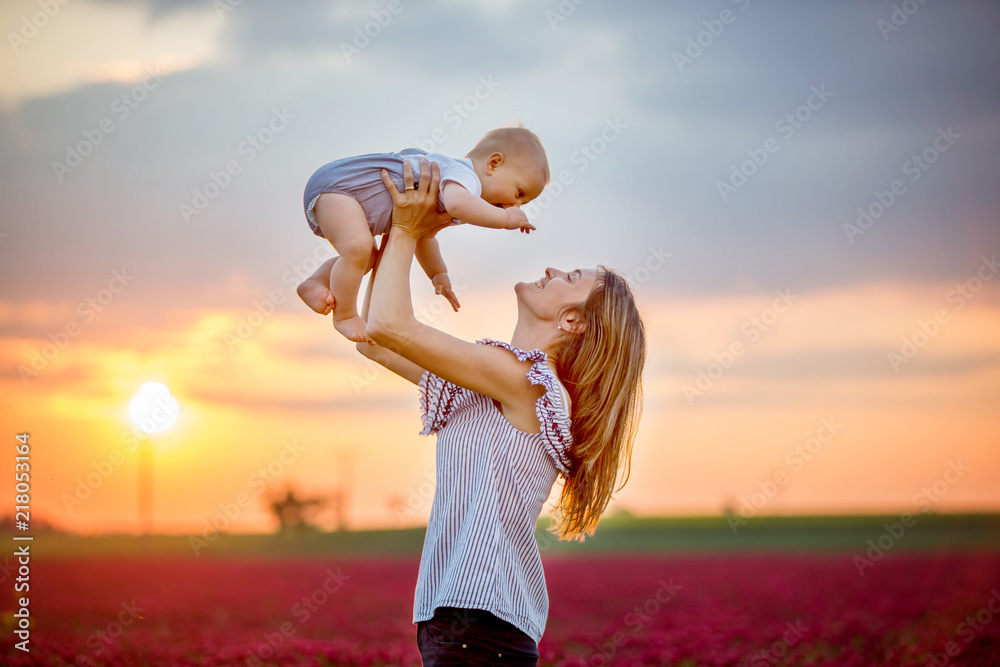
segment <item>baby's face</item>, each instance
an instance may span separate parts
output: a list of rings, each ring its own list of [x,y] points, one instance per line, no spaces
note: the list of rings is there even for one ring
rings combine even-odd
[[[533,160],[525,158],[507,160],[480,179],[483,187],[482,198],[489,203],[504,208],[523,205],[535,199],[541,192],[545,185],[540,167]]]

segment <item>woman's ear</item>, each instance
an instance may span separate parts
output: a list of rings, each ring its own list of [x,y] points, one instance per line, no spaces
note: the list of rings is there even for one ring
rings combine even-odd
[[[562,331],[575,334],[583,333],[586,329],[586,324],[582,316],[582,311],[576,308],[569,308],[564,311],[560,317],[558,326]]]
[[[504,155],[498,152],[495,152],[490,155],[485,164],[485,171],[487,175],[491,174],[494,171],[504,162]]]

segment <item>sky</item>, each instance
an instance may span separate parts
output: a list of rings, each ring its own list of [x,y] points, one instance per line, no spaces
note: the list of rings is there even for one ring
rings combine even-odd
[[[528,235],[457,226],[438,236],[463,308],[453,314],[414,267],[412,296],[419,319],[468,340],[509,337],[517,317],[513,283],[538,279],[546,269],[607,265],[630,278],[648,330],[644,410],[628,480],[608,509],[644,515],[844,513],[1000,511],[1000,206],[999,7],[992,3],[714,1],[681,3],[554,0],[321,2],[76,0],[62,3],[18,0],[0,4],[0,316],[0,425],[5,438],[30,432],[31,516],[87,534],[138,531],[139,457],[153,451],[153,530],[166,533],[265,532],[277,527],[265,504],[290,484],[310,496],[346,491],[348,526],[360,529],[424,525],[433,499],[434,438],[421,436],[417,389],[368,363],[295,296],[296,283],[335,251],[310,233],[301,208],[304,184],[319,166],[344,156],[416,147],[461,157],[491,128],[524,123],[546,146],[553,180],[525,210],[538,231]],[[165,384],[178,405],[177,422],[161,433],[144,436],[129,417],[129,400],[150,380]],[[14,496],[13,476],[4,474],[0,497]]]

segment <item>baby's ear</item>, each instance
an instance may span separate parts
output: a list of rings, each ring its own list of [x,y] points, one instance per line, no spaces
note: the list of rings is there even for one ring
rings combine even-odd
[[[486,166],[493,170],[497,168],[504,163],[504,158],[503,153],[495,152],[490,155],[486,162]]]

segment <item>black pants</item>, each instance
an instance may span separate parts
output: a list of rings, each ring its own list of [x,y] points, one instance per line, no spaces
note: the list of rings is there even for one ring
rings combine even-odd
[[[439,607],[431,620],[417,623],[417,640],[424,667],[508,665],[520,667],[536,666],[539,656],[535,641],[515,626],[484,610]]]

